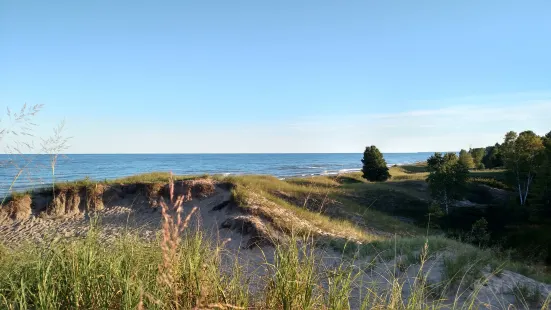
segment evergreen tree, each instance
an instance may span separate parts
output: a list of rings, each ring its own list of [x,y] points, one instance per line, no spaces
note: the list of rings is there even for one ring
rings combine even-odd
[[[376,146],[370,146],[365,149],[362,161],[363,165],[362,171],[363,173],[362,177],[370,181],[387,181],[390,177],[389,170],[381,152],[377,148]]]
[[[475,166],[475,164],[472,157],[470,153],[463,149],[462,149],[459,154],[459,163],[463,165],[465,168],[470,169],[474,168]]]

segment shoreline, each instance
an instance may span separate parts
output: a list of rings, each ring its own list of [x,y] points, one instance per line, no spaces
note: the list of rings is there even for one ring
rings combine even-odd
[[[177,176],[186,177],[190,177],[202,175],[209,176],[220,176],[224,177],[237,176],[244,176],[255,175],[272,176],[280,180],[299,178],[304,178],[328,176],[333,176],[345,174],[361,172],[361,167],[356,168],[344,168],[336,170],[325,170],[321,172],[309,173],[301,173],[286,175],[277,175],[279,174],[236,172],[207,173],[187,174],[174,174]],[[55,177],[58,181],[54,184],[63,184],[87,181],[99,183],[132,177],[145,174],[166,173],[170,173],[170,171],[151,171],[147,172],[140,172],[132,174],[101,179],[99,178],[79,178],[64,180],[60,180],[60,177]],[[31,184],[15,185],[11,192],[19,193],[24,192],[38,192],[49,189],[52,185],[52,183],[36,182]],[[418,165],[423,163],[420,161],[408,163],[410,162],[394,164],[387,164],[387,168],[411,165]],[[7,190],[12,182],[7,182],[5,190],[0,187],[0,197],[7,197],[11,196],[9,191]],[[311,167],[299,168],[297,169],[318,169],[322,167]]]

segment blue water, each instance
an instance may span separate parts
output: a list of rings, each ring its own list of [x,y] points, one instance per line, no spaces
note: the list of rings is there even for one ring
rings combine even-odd
[[[59,157],[55,168],[56,182],[77,180],[88,177],[94,180],[102,180],[128,176],[140,173],[159,171],[171,171],[176,174],[188,175],[193,174],[262,174],[271,175],[282,178],[294,176],[304,176],[334,174],[341,172],[360,170],[362,154],[338,154],[329,154],[86,154],[64,155]],[[13,165],[21,166],[28,164],[15,184],[14,189],[19,190],[46,186],[52,182],[52,173],[49,164],[49,157],[44,155],[0,155],[0,195],[5,194],[18,171]],[[426,160],[432,153],[391,153],[383,155],[388,165],[412,163]]]

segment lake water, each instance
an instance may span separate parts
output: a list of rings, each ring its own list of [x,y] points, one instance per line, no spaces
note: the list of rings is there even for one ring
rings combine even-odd
[[[321,154],[314,154],[84,154],[64,155],[59,157],[55,168],[56,182],[77,180],[88,177],[94,180],[112,179],[142,173],[158,171],[171,171],[176,174],[188,175],[203,174],[262,174],[271,175],[282,178],[296,176],[306,176],[332,174],[349,171],[360,171],[362,154],[354,154],[350,153],[342,154]],[[0,195],[4,195],[12,182],[18,170],[13,165],[28,165],[13,187],[18,190],[42,187],[52,183],[51,170],[48,157],[43,155],[0,155],[0,161],[2,165],[0,173]],[[412,163],[425,160],[433,153],[389,153],[383,155],[388,165]]]

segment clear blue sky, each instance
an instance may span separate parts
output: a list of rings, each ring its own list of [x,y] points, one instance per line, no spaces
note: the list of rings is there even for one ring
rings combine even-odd
[[[36,120],[45,130],[65,118],[67,134],[72,136],[70,152],[361,152],[365,145],[375,144],[387,152],[449,150],[494,143],[508,130],[532,129],[539,133],[551,130],[551,1],[320,1],[42,1],[0,0],[0,108],[42,103],[46,107]]]

